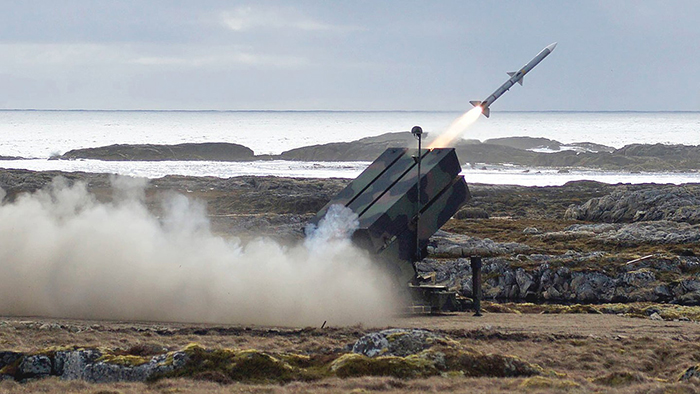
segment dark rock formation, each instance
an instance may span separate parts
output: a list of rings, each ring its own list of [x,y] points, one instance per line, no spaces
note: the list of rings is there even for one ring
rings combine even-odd
[[[695,224],[700,223],[700,185],[685,185],[681,187],[676,186],[648,187],[636,190],[621,190],[613,192],[603,197],[590,199],[584,204],[571,206],[566,210],[565,218],[600,222],[630,222],[660,220],[667,220]]]
[[[677,144],[673,145],[659,144],[630,144],[614,151],[615,154],[619,155],[637,157],[652,157],[666,160],[689,161],[697,163],[700,159],[700,146],[683,145]]]
[[[298,148],[283,152],[278,158],[286,160],[321,161],[371,161],[375,159],[388,148],[393,147],[409,147],[413,148],[417,146],[416,140],[410,132],[397,132],[395,133],[389,133],[374,137],[369,137],[351,142],[345,142],[316,145]]]
[[[569,148],[574,148],[573,150],[585,152],[591,152],[595,153],[600,152],[606,152],[610,153],[616,150],[615,148],[605,145],[588,142],[577,142],[564,145]]]
[[[565,145],[557,141],[544,138],[522,137],[508,137],[485,140],[484,144],[476,140],[461,140],[454,146],[461,161],[475,165],[479,163],[498,165],[509,164],[531,167],[568,167],[591,168],[606,170],[654,171],[684,171],[700,169],[700,146],[672,145],[646,145],[634,144],[617,149],[594,143],[582,142]],[[372,161],[389,147],[416,147],[416,141],[410,132],[395,132],[353,141],[316,145],[292,149],[277,155],[255,155],[248,147],[229,143],[189,143],[174,145],[120,145],[72,150],[57,158],[62,159],[133,160],[147,161],[178,160],[237,161],[262,160],[346,161]],[[549,149],[555,152],[535,152],[531,149]],[[0,161],[20,158],[0,157]],[[430,139],[426,137],[425,146],[429,145]]]
[[[366,334],[353,345],[352,350],[355,353],[364,355],[369,357],[382,356],[398,356],[403,357],[420,352],[431,347],[436,344],[440,336],[429,331],[418,329],[389,329],[381,331]]]
[[[569,267],[583,267],[603,258],[606,254],[596,253],[572,253],[558,256],[544,255],[520,255],[516,257],[492,257],[483,259],[483,295],[485,299],[504,301],[541,301],[565,303],[656,302],[667,302],[685,305],[700,305],[700,278],[696,274],[700,266],[700,259],[692,257],[667,258],[660,256],[621,268],[617,271],[573,270]],[[467,258],[461,258],[450,261],[427,259],[417,264],[419,273],[436,273],[435,282],[456,288],[466,297],[472,297],[471,267]],[[684,277],[680,280],[671,278]],[[530,266],[527,270],[523,265]]]
[[[562,144],[557,141],[545,138],[538,138],[519,136],[521,137],[508,137],[488,139],[483,142],[487,144],[507,146],[514,148],[526,150],[535,149],[541,149],[560,150]]]
[[[145,357],[130,355],[116,355],[97,349],[76,349],[74,350],[48,351],[40,354],[26,354],[10,352],[2,352],[3,355],[11,354],[12,364],[7,362],[5,366],[19,363],[17,368],[3,368],[8,378],[22,382],[32,379],[38,379],[53,376],[66,380],[83,380],[93,383],[103,383],[124,381],[141,382],[145,381],[152,377],[159,376],[172,372],[185,366],[187,362],[187,356],[183,351],[159,354],[151,357]]]
[[[683,373],[679,378],[679,381],[687,381],[693,379],[691,378],[700,379],[700,364],[697,364],[686,369]]]
[[[71,150],[62,155],[59,159],[92,159],[110,161],[157,161],[170,160],[209,161],[242,161],[254,159],[254,151],[242,145],[230,143],[182,143],[184,144],[170,145],[142,144],[134,145],[119,144],[102,147]]]

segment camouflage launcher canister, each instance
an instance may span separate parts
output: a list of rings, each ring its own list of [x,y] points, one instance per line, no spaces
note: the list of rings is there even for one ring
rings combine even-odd
[[[448,289],[438,286],[416,286],[416,271],[413,263],[426,257],[429,238],[446,223],[471,196],[463,176],[459,175],[461,168],[454,148],[422,149],[419,198],[417,180],[418,174],[417,149],[389,148],[350,184],[321,209],[310,222],[317,226],[331,205],[340,204],[351,209],[359,218],[359,227],[352,236],[354,243],[370,252],[378,263],[384,265],[387,272],[395,277],[398,284],[425,298],[432,310],[455,309],[450,306],[455,301],[446,299],[455,296],[442,294]]]

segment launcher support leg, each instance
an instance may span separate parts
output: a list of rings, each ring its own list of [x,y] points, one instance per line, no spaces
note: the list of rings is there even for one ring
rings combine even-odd
[[[472,274],[472,292],[473,304],[475,312],[474,316],[482,316],[480,303],[482,294],[481,285],[481,274],[482,262],[481,257],[472,256],[470,259]]]

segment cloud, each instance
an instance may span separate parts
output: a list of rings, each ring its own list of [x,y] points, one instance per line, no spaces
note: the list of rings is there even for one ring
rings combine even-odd
[[[231,30],[238,32],[247,31],[259,28],[264,29],[292,29],[305,31],[352,30],[359,29],[355,27],[330,24],[319,21],[312,18],[291,7],[263,7],[241,6],[231,10],[225,11],[220,14],[221,20],[224,26]]]
[[[192,68],[250,66],[280,68],[291,68],[302,67],[310,62],[303,56],[260,53],[234,45],[229,45],[198,47],[185,44],[161,45],[141,44],[101,43],[53,43],[49,44],[0,44],[0,52],[6,55],[0,59],[0,69],[7,71],[12,70],[22,75],[28,68],[32,69],[49,67],[54,71],[62,67],[111,66],[139,65],[144,66],[175,66]]]
[[[6,67],[13,65],[21,68],[42,65],[52,66],[63,65],[89,65],[122,63],[128,58],[130,50],[128,45],[120,44],[78,43],[5,43],[0,45],[0,52],[4,55],[0,61],[0,66]]]
[[[230,48],[226,48],[219,51],[212,51],[218,54],[199,55],[193,56],[143,56],[132,59],[130,63],[147,66],[181,66],[197,68],[201,67],[232,66],[254,66],[280,68],[294,68],[303,66],[309,63],[306,58],[298,56],[292,56],[260,54],[233,50]]]

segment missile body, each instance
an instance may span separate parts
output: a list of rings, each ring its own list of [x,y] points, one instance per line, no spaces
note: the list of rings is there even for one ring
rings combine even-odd
[[[482,114],[488,118],[490,114],[489,108],[491,104],[512,87],[516,83],[523,84],[523,77],[553,51],[557,44],[556,42],[546,47],[540,52],[529,62],[518,71],[514,72],[507,72],[510,78],[493,93],[484,100],[482,101],[469,101],[474,106],[480,106],[482,109]]]

